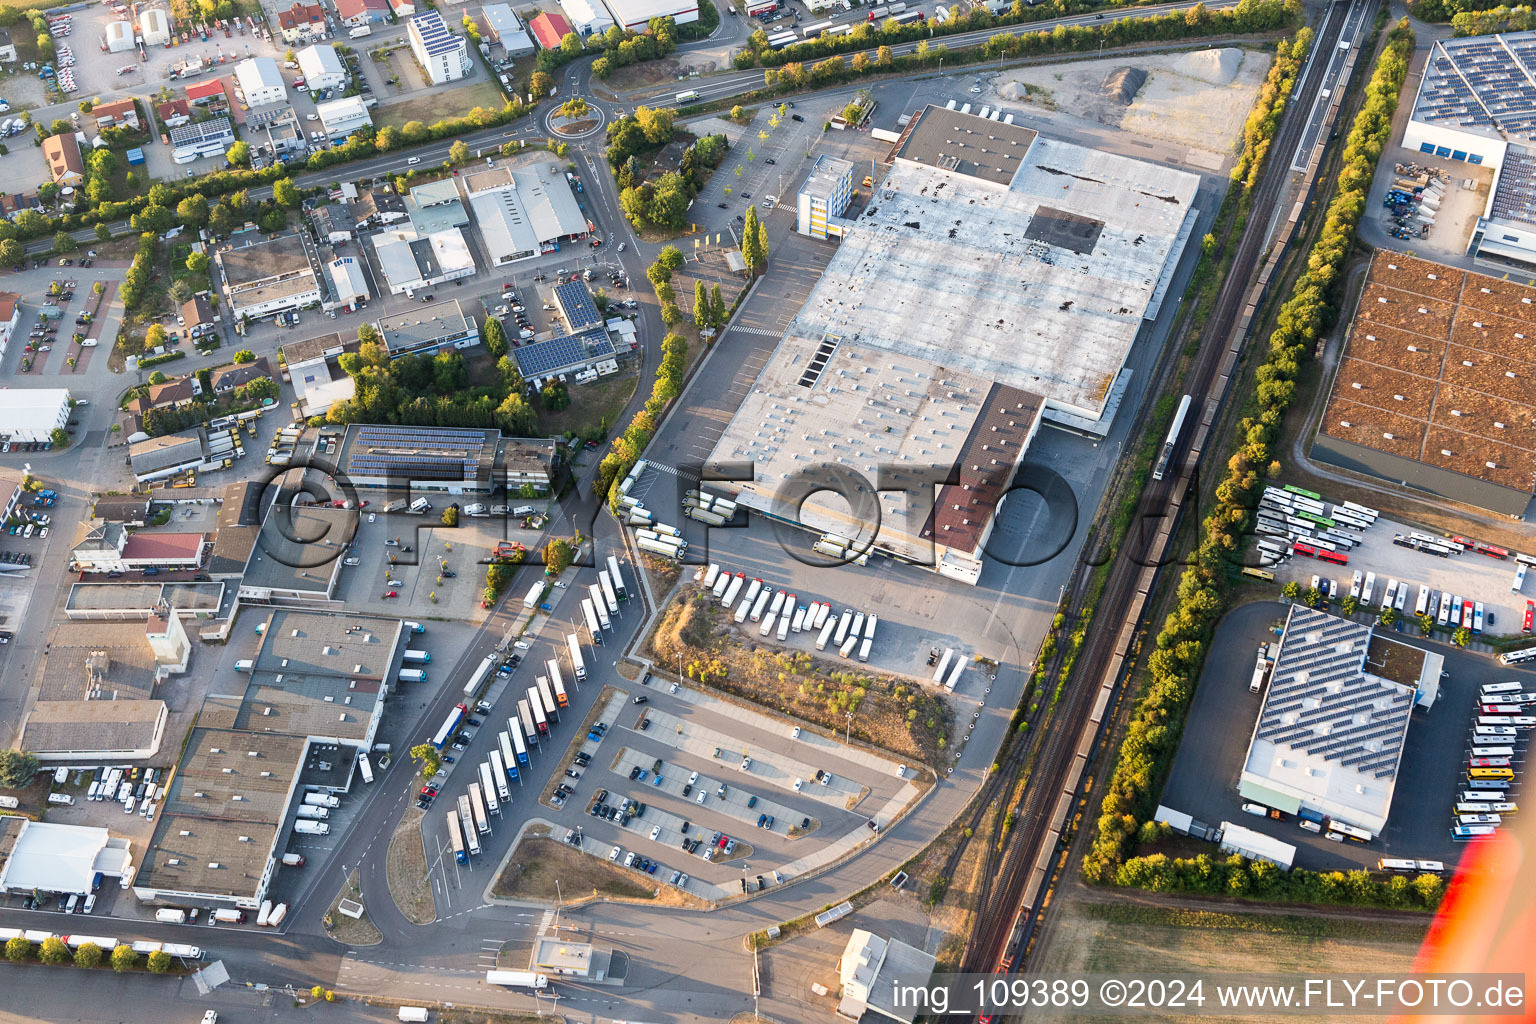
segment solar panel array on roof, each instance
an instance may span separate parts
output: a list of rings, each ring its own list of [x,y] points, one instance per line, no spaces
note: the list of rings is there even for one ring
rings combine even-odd
[[[1510,147],[1500,168],[1498,181],[1490,214],[1495,218],[1536,226],[1536,157],[1517,147]]]
[[[429,10],[412,16],[412,22],[421,38],[424,48],[429,55],[455,51],[459,45],[459,40],[450,33],[441,15],[436,10]]]
[[[1428,63],[1413,114],[1414,120],[1526,139],[1536,139],[1536,33],[1520,33],[1447,40],[1437,43]]]
[[[369,426],[359,429],[348,462],[349,470],[356,476],[397,476],[412,479],[473,480],[487,440],[485,431],[403,426]]]
[[[558,336],[549,340],[517,348],[513,351],[521,374],[528,378],[545,376],[614,356],[615,349],[604,328],[596,328],[574,335]]]
[[[1394,776],[1413,698],[1412,688],[1390,683],[1365,673],[1364,662],[1371,635],[1370,627],[1299,606],[1292,609],[1255,737],[1332,761],[1358,772],[1381,778]]]
[[[567,322],[568,329],[575,333],[594,325],[600,325],[604,323],[603,317],[597,309],[585,284],[580,282],[569,282],[555,287],[555,295]]]

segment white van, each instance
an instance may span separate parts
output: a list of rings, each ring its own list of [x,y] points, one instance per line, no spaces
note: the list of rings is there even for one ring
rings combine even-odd
[[[511,512],[512,516],[525,516],[534,514],[537,510],[532,506],[523,505],[513,508]]]
[[[409,508],[410,512],[416,514],[423,514],[432,508],[431,504],[424,498],[418,498],[412,502]]]

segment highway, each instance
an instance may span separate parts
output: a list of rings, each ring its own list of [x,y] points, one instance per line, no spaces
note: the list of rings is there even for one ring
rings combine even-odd
[[[1046,894],[1059,847],[1063,796],[1075,797],[1084,766],[1084,749],[1091,753],[1099,723],[1090,717],[1103,687],[1117,685],[1123,637],[1135,630],[1107,627],[1090,630],[1076,662],[1077,679],[1063,697],[1059,719],[1043,740],[1018,815],[1018,823],[1002,852],[989,859],[994,870],[982,873],[994,882],[983,893],[963,969],[980,972],[1023,969],[1030,937],[1038,925],[1037,911]],[[1346,65],[1331,59],[1342,37],[1357,43],[1368,22],[1369,4],[1353,0],[1346,10],[1341,4],[1329,9],[1311,59],[1329,65],[1324,75],[1304,74],[1270,151],[1277,157],[1268,163],[1252,201],[1254,210],[1290,210],[1298,184],[1287,159],[1310,138],[1327,137],[1337,104],[1312,104],[1322,90],[1338,91]],[[1195,398],[1194,409],[1204,409],[1210,399],[1222,400],[1225,381],[1218,372],[1239,328],[1253,281],[1270,240],[1273,222],[1255,216],[1240,237],[1233,264],[1201,336],[1201,347],[1185,379],[1185,390]],[[1093,618],[1100,623],[1131,623],[1138,593],[1150,584],[1153,573],[1147,562],[1158,553],[1150,549],[1135,557],[1118,557]],[[1133,522],[1161,523],[1162,537],[1177,528],[1182,480],[1170,476],[1143,489]],[[1091,574],[1081,572],[1073,602],[1079,601]],[[1087,820],[1097,817],[1091,799]]]

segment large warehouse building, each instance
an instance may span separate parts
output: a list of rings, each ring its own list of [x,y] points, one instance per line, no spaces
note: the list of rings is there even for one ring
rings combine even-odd
[[[1424,154],[1494,169],[1495,177],[1484,212],[1473,233],[1467,251],[1487,264],[1529,272],[1536,271],[1536,31],[1439,40],[1431,48],[1401,145]]]
[[[6,388],[0,390],[0,440],[13,443],[24,442],[49,442],[53,430],[64,428],[68,422],[71,406],[71,395],[67,388]]]
[[[1373,633],[1373,627],[1299,605],[1291,607],[1237,788],[1244,798],[1294,815],[1303,807],[1378,835],[1385,827],[1414,706],[1432,703],[1438,690],[1443,657]]]
[[[1518,518],[1525,515],[1536,487],[1536,355],[1536,288],[1387,251],[1377,251],[1364,286],[1312,452],[1314,458],[1387,481]]]
[[[499,167],[468,173],[462,180],[485,247],[494,266],[501,266],[558,250],[562,243],[585,237],[588,231],[588,223],[559,166],[552,163],[542,163],[516,169]]]
[[[835,496],[814,495],[795,513],[780,504],[778,491],[802,472],[839,465],[873,484],[884,463],[958,476],[932,507],[910,506],[900,491],[880,491],[880,529],[875,548],[966,582],[976,583],[997,505],[1042,421],[1098,437],[1107,432],[1124,388],[1124,363],[1144,324],[1154,318],[1194,224],[1198,177],[1188,173],[1038,137],[1028,128],[930,106],[909,123],[893,154],[894,164],[866,211],[855,221],[712,454],[715,464],[753,462],[754,480],[741,486],[740,500],[755,511],[866,544],[857,524],[874,521]]]

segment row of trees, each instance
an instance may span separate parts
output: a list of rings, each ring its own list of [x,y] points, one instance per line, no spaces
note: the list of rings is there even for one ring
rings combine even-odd
[[[87,941],[73,951],[62,939],[54,936],[44,939],[41,944],[35,944],[20,935],[8,940],[5,946],[5,957],[12,963],[24,963],[35,959],[48,965],[64,965],[72,963],[78,967],[89,969],[100,966],[107,955],[101,947]],[[120,973],[138,969],[141,965],[141,957],[130,945],[120,944],[113,948],[110,957],[111,968]],[[144,964],[152,973],[163,973],[169,971],[173,963],[172,956],[158,950],[149,954]]]
[[[666,404],[681,393],[688,348],[687,340],[678,334],[667,334],[662,343],[663,358],[656,372],[652,393],[643,408],[637,412],[623,434],[615,440],[600,464],[594,486],[596,494],[607,497],[616,515],[617,491],[613,484],[628,474],[654,435]]]
[[[720,286],[717,282],[707,292],[703,279],[695,279],[693,316],[695,325],[698,329],[717,329],[723,326],[729,318],[730,312],[724,300]]]
[[[1245,191],[1250,191],[1256,184],[1270,146],[1286,108],[1297,76],[1304,64],[1313,39],[1311,27],[1302,27],[1291,40],[1282,40],[1258,98],[1245,124],[1239,156],[1231,173],[1232,181],[1240,183]]]
[[[1501,0],[1413,0],[1408,6],[1410,13],[1415,17],[1425,21],[1438,22],[1454,21],[1457,14],[1490,10],[1501,6]]]
[[[1377,162],[1388,140],[1393,115],[1414,46],[1414,35],[1405,20],[1393,30],[1369,82],[1345,146],[1334,195],[1328,207],[1321,233],[1277,318],[1266,361],[1257,370],[1254,397],[1258,412],[1240,421],[1240,445],[1229,461],[1227,475],[1216,488],[1214,507],[1204,520],[1197,557],[1180,579],[1175,607],[1166,620],[1147,661],[1145,679],[1102,804],[1097,834],[1083,864],[1084,878],[1098,883],[1141,884],[1148,866],[1126,858],[1152,812],[1153,796],[1178,745],[1183,721],[1215,623],[1223,608],[1223,572],[1242,545],[1265,476],[1279,469],[1270,459],[1302,365],[1336,314],[1334,304]]]
[[[749,206],[745,215],[742,236],[741,253],[749,272],[754,274],[765,268],[769,253],[769,247],[766,227],[759,219],[755,206]]]
[[[1483,11],[1461,11],[1450,18],[1454,35],[1459,37],[1508,32],[1528,31],[1536,28],[1536,16],[1529,5],[1511,7],[1502,5]]]
[[[1273,901],[1336,904],[1403,909],[1436,909],[1444,893],[1444,883],[1437,875],[1423,874],[1413,877],[1397,875],[1381,881],[1364,870],[1318,872],[1295,868],[1287,872],[1265,861],[1250,861],[1238,854],[1220,858],[1205,853],[1192,858],[1170,858],[1160,853],[1130,861],[1121,868],[1119,883],[1161,892],[1182,892],[1267,899]],[[1161,838],[1168,829],[1151,821],[1145,830],[1153,838]]]
[[[984,44],[988,59],[1067,50],[1087,50],[1142,42],[1165,41],[1211,34],[1270,32],[1288,28],[1300,21],[1301,7],[1297,0],[1243,0],[1235,7],[1212,12],[1202,5],[1153,17],[1122,18],[1095,26],[1056,26],[1050,30],[1000,33]],[[859,25],[846,35],[825,35],[774,51],[769,47],[766,30],[754,32],[747,47],[734,60],[738,68],[798,63],[905,42],[920,41],[925,45],[930,39],[1057,18],[1064,13],[1056,3],[1026,6],[1017,0],[1009,13],[995,17],[984,7],[973,7],[967,16],[936,24],[931,21],[899,24],[892,18],[877,26],[871,23]],[[982,59],[974,47],[961,60]],[[919,49],[926,58],[926,46]]]

